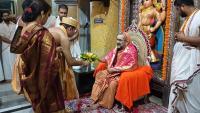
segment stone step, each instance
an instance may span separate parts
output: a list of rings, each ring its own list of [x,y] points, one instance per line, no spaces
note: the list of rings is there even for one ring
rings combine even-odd
[[[19,111],[19,112],[17,113],[21,113],[23,112],[20,112],[20,111],[25,110],[31,108],[31,105],[28,103],[21,104],[19,103],[18,105],[10,107],[5,107],[7,108],[0,109],[0,113],[11,113]],[[24,112],[24,113],[28,113],[29,112]],[[32,113],[32,112],[31,111],[31,113]]]
[[[17,111],[11,112],[14,113],[33,113],[33,112],[32,108],[26,108],[28,109],[24,109]]]
[[[24,109],[30,108],[31,106],[24,97],[23,95],[18,95],[14,92],[12,90],[10,83],[2,83],[4,84],[0,84],[0,113],[11,113],[11,111],[16,111]]]
[[[28,103],[26,99],[22,96],[14,95],[10,95],[12,96],[5,96],[0,98],[1,103],[0,104],[0,109],[4,108],[9,107],[15,106],[21,104]]]
[[[17,100],[21,99],[25,99],[24,96],[20,95],[12,94],[13,95],[8,95],[0,97],[1,99],[1,103],[3,103]]]

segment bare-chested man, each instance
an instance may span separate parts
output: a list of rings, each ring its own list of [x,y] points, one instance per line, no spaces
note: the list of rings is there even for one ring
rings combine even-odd
[[[58,45],[58,51],[62,51],[60,57],[65,57],[66,62],[67,63],[63,62],[63,69],[60,75],[61,75],[63,90],[65,99],[68,100],[72,99],[79,98],[79,96],[75,81],[74,72],[73,74],[72,66],[84,65],[88,65],[88,62],[83,61],[79,61],[72,57],[70,50],[70,44],[69,37],[72,37],[76,32],[77,27],[78,23],[76,20],[70,17],[63,17],[61,23],[60,27],[53,27],[48,29],[51,34],[52,34],[56,41]],[[62,56],[63,55],[65,56]]]

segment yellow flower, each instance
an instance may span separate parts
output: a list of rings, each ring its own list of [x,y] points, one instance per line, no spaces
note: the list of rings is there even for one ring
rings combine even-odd
[[[94,61],[98,60],[97,54],[96,56],[94,53],[88,52],[87,53],[83,54],[85,53],[81,54],[80,58],[83,60],[90,62],[96,62]]]

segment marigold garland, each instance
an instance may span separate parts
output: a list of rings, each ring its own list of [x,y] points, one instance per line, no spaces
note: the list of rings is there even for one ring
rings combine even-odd
[[[163,61],[162,74],[162,80],[166,80],[167,71],[168,61],[168,48],[169,44],[170,32],[170,28],[171,14],[171,4],[172,0],[167,0],[167,8],[166,23],[165,32],[164,47]]]
[[[121,32],[124,32],[125,28],[124,22],[125,24],[124,20],[125,22],[125,0],[122,0],[121,7]]]

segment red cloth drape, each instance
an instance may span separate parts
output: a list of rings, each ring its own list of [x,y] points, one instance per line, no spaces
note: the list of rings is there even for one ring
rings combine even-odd
[[[118,87],[115,98],[117,100],[130,109],[133,105],[133,102],[137,100],[140,97],[145,95],[149,93],[150,93],[150,88],[149,83],[152,77],[153,73],[153,71],[150,66],[141,66],[143,67],[138,67],[138,68],[132,71],[127,72],[123,72],[120,76],[119,83],[118,82]]]

